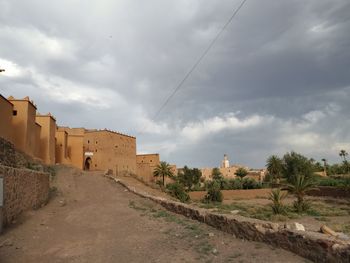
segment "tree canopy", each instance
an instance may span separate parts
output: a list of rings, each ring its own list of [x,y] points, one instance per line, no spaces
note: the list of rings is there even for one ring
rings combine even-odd
[[[314,173],[314,169],[313,165],[309,159],[302,155],[292,151],[293,152],[287,153],[283,156],[282,162],[283,164],[283,174],[287,179],[290,182],[294,181],[294,177],[298,175],[299,175],[303,176],[307,178],[312,177]]]
[[[178,177],[179,182],[190,190],[192,189],[192,186],[198,184],[202,175],[201,171],[199,169],[195,168],[192,169],[185,166],[181,172],[179,172]]]
[[[219,168],[215,167],[216,168],[213,168],[212,172],[212,176],[213,180],[219,180],[223,179],[222,173],[221,172]]]
[[[282,161],[279,157],[275,155],[271,155],[267,160],[267,162],[266,167],[269,174],[275,182],[282,176],[283,169],[283,165]]]
[[[245,168],[241,167],[240,168],[239,167],[235,173],[235,175],[241,178],[242,180],[248,173],[248,172]]]
[[[162,161],[158,166],[157,165],[153,173],[153,175],[156,177],[162,177],[162,183],[164,187],[165,181],[165,177],[173,177],[174,175],[172,171],[171,165],[166,162]]]

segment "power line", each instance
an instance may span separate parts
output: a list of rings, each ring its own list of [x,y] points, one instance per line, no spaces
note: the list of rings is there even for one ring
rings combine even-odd
[[[214,45],[223,32],[232,21],[233,19],[244,5],[247,0],[243,0],[237,8],[236,8],[231,16],[221,29],[216,36],[202,54],[199,58],[190,69],[176,87],[170,95],[161,106],[155,114],[153,118],[150,120],[155,120],[159,115],[160,113],[166,106],[170,101],[183,85],[185,82],[200,63]]]

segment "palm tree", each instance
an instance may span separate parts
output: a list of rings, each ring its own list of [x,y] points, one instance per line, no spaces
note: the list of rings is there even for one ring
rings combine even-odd
[[[166,162],[162,161],[159,165],[157,165],[153,173],[154,176],[157,177],[162,177],[162,181],[163,187],[165,184],[165,177],[170,177],[174,176],[171,166]]]
[[[283,200],[286,198],[287,194],[287,192],[282,192],[280,188],[279,188],[272,190],[269,195],[269,200],[273,201],[272,202],[271,207],[273,211],[274,214],[283,214],[286,212],[286,208],[284,204],[283,205]]]
[[[275,155],[271,155],[267,160],[267,162],[266,167],[268,172],[272,177],[274,181],[277,181],[281,176],[283,170],[283,166],[282,161],[279,157]]]
[[[324,175],[326,175],[327,177],[327,173],[326,169],[327,165],[327,161],[324,157],[322,160],[324,165]]]
[[[299,214],[300,211],[301,212],[306,211],[309,207],[308,203],[304,200],[304,196],[305,196],[307,191],[313,188],[314,184],[314,183],[310,177],[306,177],[303,175],[298,175],[293,177],[293,179],[292,183],[287,185],[288,189],[290,193],[294,194],[298,201],[294,202],[294,206]]]
[[[347,150],[342,149],[341,151],[340,149],[339,156],[342,157],[344,162],[346,161],[346,156],[349,154],[345,151]]]
[[[234,174],[239,177],[241,178],[242,181],[244,176],[245,177],[248,173],[248,172],[245,168],[241,167],[239,168],[238,168],[236,172]]]

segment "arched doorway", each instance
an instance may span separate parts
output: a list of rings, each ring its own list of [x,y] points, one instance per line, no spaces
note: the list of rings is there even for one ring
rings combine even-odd
[[[84,165],[84,170],[90,170],[91,165],[92,161],[93,160],[89,157],[87,158],[86,159]]]

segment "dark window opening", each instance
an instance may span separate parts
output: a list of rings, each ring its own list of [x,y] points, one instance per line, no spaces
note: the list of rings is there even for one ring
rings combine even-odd
[[[17,116],[17,110],[13,110],[13,116]]]
[[[88,141],[88,145],[90,143],[89,139]]]

